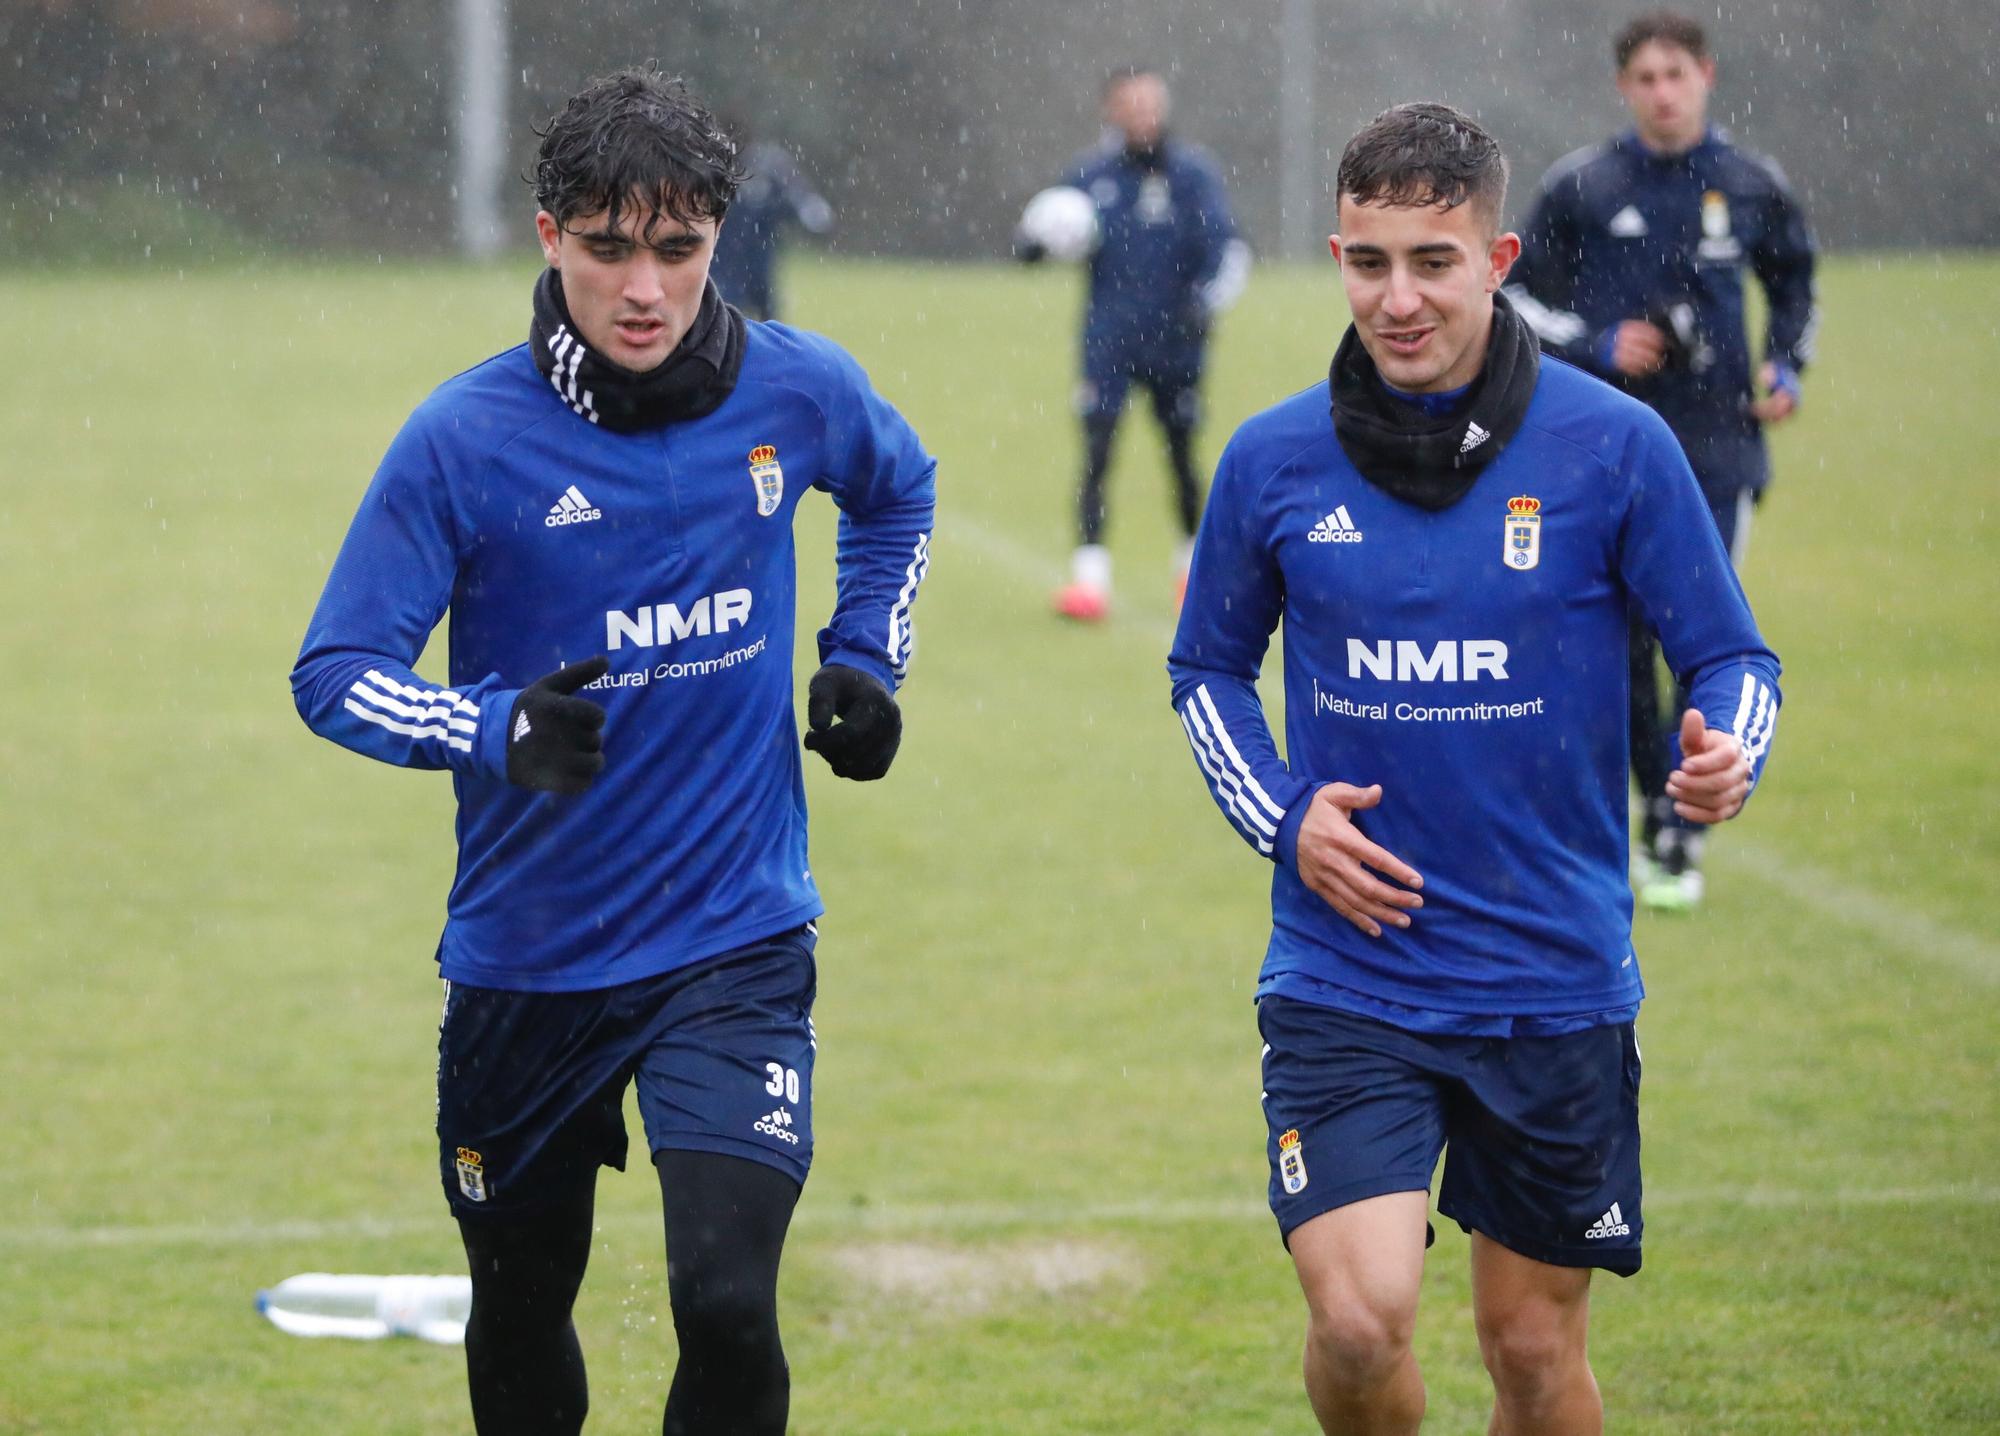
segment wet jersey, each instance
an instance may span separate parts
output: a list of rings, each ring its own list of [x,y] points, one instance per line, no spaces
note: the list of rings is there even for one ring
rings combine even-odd
[[[544,991],[605,988],[657,974],[796,927],[822,911],[809,868],[800,749],[793,709],[794,513],[808,491],[825,490],[840,508],[835,609],[817,644],[823,661],[852,665],[895,687],[913,651],[912,605],[928,566],[935,462],[850,356],[825,339],[779,325],[751,324],[737,386],[709,416],[636,432],[614,433],[579,416],[518,346],[445,383],[413,413],[383,459],[335,562],[291,678],[298,710],[316,733],[386,763],[452,770],[458,799],[458,864],[438,954],[444,977],[480,986]],[[543,675],[602,652],[611,670],[581,693],[606,708],[604,773],[579,797],[528,791],[506,782],[507,721],[518,690]],[[439,685],[413,671],[433,627],[449,611],[449,682]]]
[[[1245,422],[1221,456],[1169,662],[1176,711],[1215,801],[1246,842],[1274,861],[1273,926],[1259,987],[1322,999],[1332,990],[1419,1013],[1556,1017],[1615,1012],[1641,1000],[1627,880],[1627,607],[1640,607],[1712,728],[1735,734],[1760,775],[1777,721],[1779,663],[1760,636],[1686,460],[1657,414],[1569,365],[1545,359],[1521,429],[1457,502],[1434,512],[1394,498],[1359,475],[1335,437],[1324,382]],[[1315,786],[1335,780],[1384,788],[1380,806],[1354,815],[1361,832],[1423,874],[1423,905],[1408,928],[1369,938],[1304,885],[1295,871],[1297,831]],[[1286,756],[1278,753],[1255,684],[1271,636],[1283,620]]]

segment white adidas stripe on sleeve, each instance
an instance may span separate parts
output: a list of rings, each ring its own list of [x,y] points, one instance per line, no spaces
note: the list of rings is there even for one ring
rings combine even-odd
[[[1191,700],[1181,714],[1184,728],[1204,769],[1211,777],[1218,796],[1235,814],[1253,838],[1258,835],[1275,836],[1276,829],[1253,804],[1213,738],[1205,727],[1198,711]]]
[[[1779,705],[1771,688],[1754,673],[1745,673],[1738,706],[1731,729],[1754,773],[1763,755],[1767,752],[1774,735]]]
[[[928,532],[920,532],[917,537],[912,559],[906,570],[905,581],[890,612],[887,651],[892,671],[899,682],[906,676],[908,665],[914,653],[915,637],[909,614],[917,589],[928,573]]]
[[[361,719],[402,735],[414,738],[443,738],[449,748],[470,752],[473,745],[469,738],[459,736],[431,723],[406,724],[384,713],[365,707],[351,698],[344,702],[345,710]]]
[[[1203,770],[1209,777],[1216,796],[1247,839],[1253,842],[1261,852],[1269,853],[1284,814],[1266,815],[1276,807],[1264,796],[1261,809],[1250,789],[1261,797],[1264,792],[1229,753],[1234,747],[1210,728],[1199,706],[1199,696],[1189,698],[1181,713],[1184,728]]]
[[[1241,794],[1226,781],[1224,773],[1204,733],[1199,732],[1193,700],[1178,714],[1194,755],[1224,812],[1243,837],[1264,854],[1270,854],[1274,847],[1275,830],[1271,830],[1272,837],[1266,837],[1249,818]]]
[[[444,724],[448,728],[468,734],[476,732],[476,719],[465,717],[443,704],[410,704],[388,696],[357,682],[351,689],[352,694],[373,708],[409,720]]]
[[[1577,313],[1556,309],[1537,300],[1521,285],[1505,286],[1504,292],[1519,314],[1540,337],[1561,347],[1572,344],[1583,338],[1587,332],[1587,324]]]
[[[1282,822],[1285,814],[1262,787],[1234,744],[1205,684],[1197,686],[1195,694],[1207,716],[1224,753],[1238,775],[1243,785],[1275,822]]]
[[[343,701],[345,710],[356,717],[400,735],[417,739],[443,739],[448,748],[470,753],[478,725],[479,708],[454,690],[424,688],[402,683],[372,668],[350,686],[350,696]]]
[[[479,708],[454,690],[420,688],[398,682],[372,669],[363,676],[389,694],[417,701],[448,702],[459,711],[477,719]]]

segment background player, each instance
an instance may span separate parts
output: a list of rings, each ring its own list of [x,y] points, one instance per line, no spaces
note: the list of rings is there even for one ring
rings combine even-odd
[[[1508,291],[1549,349],[1615,383],[1659,411],[1686,451],[1731,558],[1740,563],[1748,538],[1752,506],[1770,478],[1762,429],[1794,413],[1816,329],[1813,244],[1795,200],[1775,163],[1736,146],[1706,119],[1716,69],[1701,25],[1667,10],[1635,17],[1614,41],[1618,88],[1633,116],[1634,128],[1613,140],[1571,155],[1549,170],[1533,203]],[[1635,615],[1630,636],[1632,771],[1646,802],[1636,876],[1643,902],[1658,908],[1689,908],[1702,897],[1702,832],[1679,819],[1660,793],[1675,759],[1659,702],[1653,632]],[[1764,286],[1769,308],[1768,336],[1754,391],[1742,276],[1746,266]]]
[[[1258,987],[1272,1203],[1310,1309],[1304,1378],[1326,1432],[1413,1432],[1425,1404],[1411,1343],[1427,1237],[1427,1193],[1440,1151],[1448,1152],[1438,1209],[1469,1231],[1479,1343],[1496,1391],[1492,1430],[1555,1435],[1601,1431],[1603,1411],[1586,1355],[1590,1270],[1637,1271],[1642,1233],[1635,1019],[1643,989],[1632,950],[1625,858],[1625,633],[1628,602],[1649,615],[1694,693],[1682,726],[1685,757],[1666,787],[1686,820],[1710,824],[1735,815],[1755,781],[1775,723],[1777,661],[1762,642],[1678,444],[1654,413],[1567,365],[1542,362],[1533,332],[1497,294],[1519,242],[1500,231],[1507,167],[1495,141],[1458,111],[1426,103],[1387,110],[1350,142],[1339,166],[1337,257],[1353,319],[1323,382],[1244,423],[1221,458],[1169,664],[1176,709],[1218,805],[1256,851],[1273,861],[1273,928]],[[1255,685],[1271,633],[1283,619],[1288,764],[1278,756]]]
[[[841,777],[879,779],[896,753],[902,722],[892,695],[911,652],[910,607],[927,565],[935,464],[850,357],[825,339],[776,325],[748,325],[707,280],[713,240],[740,179],[733,146],[679,83],[634,70],[599,80],[569,101],[544,132],[534,180],[546,267],[535,286],[530,340],[448,381],[420,405],[389,448],[338,555],[292,676],[298,710],[316,732],[382,762],[454,772],[460,858],[438,956],[447,987],[439,1040],[438,1127],[442,1179],[467,1250],[475,1295],[465,1344],[473,1413],[480,1432],[577,1432],[588,1400],[571,1309],[590,1252],[596,1170],[625,1163],[622,1093],[634,1081],[665,1205],[670,1295],[680,1354],[663,1426],[667,1433],[780,1433],[790,1390],[775,1312],[778,1257],[811,1156],[817,894],[808,868],[803,782],[792,704],[795,509],[807,490],[826,489],[841,510],[836,603],[809,689],[807,739]],[[451,683],[430,683],[411,668],[448,608]]]
[[[1144,386],[1164,432],[1185,544],[1177,563],[1177,599],[1203,500],[1192,444],[1200,419],[1200,389],[1210,323],[1239,297],[1248,275],[1249,250],[1238,237],[1218,168],[1208,154],[1168,134],[1169,93],[1162,75],[1143,66],[1112,71],[1101,95],[1106,139],[1074,161],[1061,182],[1090,194],[1097,208],[1099,243],[1090,260],[1077,406],[1084,424],[1085,458],[1078,503],[1079,545],[1073,554],[1070,581],[1056,596],[1055,607],[1065,617],[1092,622],[1108,615],[1113,565],[1106,545],[1105,481],[1116,431],[1131,384]],[[1038,246],[1017,242],[1017,253],[1031,261],[1042,257]]]
[[[829,203],[808,182],[790,155],[778,145],[763,142],[750,145],[743,154],[742,167],[746,176],[730,206],[728,220],[718,235],[710,274],[724,299],[753,319],[770,320],[778,317],[776,270],[786,231],[792,223],[812,234],[821,236],[831,230],[835,216]]]

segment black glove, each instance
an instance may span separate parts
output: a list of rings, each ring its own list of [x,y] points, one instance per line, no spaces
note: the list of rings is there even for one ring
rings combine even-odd
[[[1713,352],[1705,343],[1693,305],[1685,300],[1655,304],[1644,317],[1665,337],[1665,367],[1701,373],[1710,365]]]
[[[889,690],[872,675],[841,663],[823,664],[809,681],[807,713],[809,729],[803,740],[806,749],[820,753],[837,776],[859,781],[876,780],[886,775],[899,747],[902,723],[899,707]]]
[[[508,718],[506,778],[510,783],[527,789],[573,795],[584,792],[604,766],[602,731],[606,715],[602,705],[569,695],[608,672],[608,657],[600,655],[544,676],[519,691]]]

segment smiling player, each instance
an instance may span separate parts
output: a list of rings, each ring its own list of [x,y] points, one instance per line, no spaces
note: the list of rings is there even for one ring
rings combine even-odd
[[[1498,145],[1470,119],[1440,104],[1389,109],[1352,140],[1339,165],[1337,257],[1353,320],[1323,381],[1244,423],[1221,458],[1169,664],[1175,708],[1223,814],[1274,868],[1272,929],[1258,988],[1272,1206],[1309,1306],[1304,1380],[1327,1433],[1414,1432],[1425,1401],[1410,1345],[1427,1240],[1428,1190],[1440,1153],[1448,1153],[1438,1209],[1471,1233],[1475,1323],[1495,1392],[1494,1431],[1577,1434],[1601,1429],[1602,1411],[1585,1350],[1591,1268],[1636,1272],[1642,1235],[1634,1020],[1642,997],[1624,869],[1626,605],[1641,605],[1694,690],[1681,730],[1686,756],[1666,787],[1683,818],[1707,825],[1734,816],[1756,782],[1776,719],[1778,662],[1760,638],[1685,459],[1658,416],[1599,381],[1540,355],[1533,333],[1498,293],[1519,242],[1499,229],[1507,169]],[[1288,761],[1279,757],[1255,685],[1271,634],[1283,619]]]

